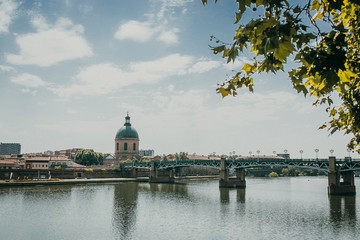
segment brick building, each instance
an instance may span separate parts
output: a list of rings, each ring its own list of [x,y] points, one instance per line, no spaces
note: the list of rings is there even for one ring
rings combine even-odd
[[[139,158],[139,136],[136,130],[136,129],[131,126],[129,114],[125,118],[125,123],[123,127],[118,130],[115,139],[115,158],[117,159],[124,160],[128,159]]]

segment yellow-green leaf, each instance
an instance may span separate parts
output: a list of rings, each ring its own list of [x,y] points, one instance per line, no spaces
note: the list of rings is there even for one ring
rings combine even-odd
[[[249,65],[250,64],[245,64],[243,68],[241,69],[243,70],[248,74],[252,72],[253,66]]]

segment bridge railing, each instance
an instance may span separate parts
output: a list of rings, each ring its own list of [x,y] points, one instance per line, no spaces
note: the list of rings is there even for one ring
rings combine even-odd
[[[230,159],[226,160],[226,165],[230,168],[246,168],[268,166],[278,166],[283,167],[292,166],[302,168],[309,168],[316,169],[324,171],[328,170],[329,159],[296,159],[274,158],[262,158],[250,157],[246,158]],[[165,169],[177,167],[183,167],[198,166],[214,168],[220,168],[220,160],[207,160],[196,159],[192,160],[185,160],[163,161],[154,161],[156,169]],[[336,159],[336,164],[337,168],[341,171],[354,170],[360,170],[360,160],[354,160],[346,158],[347,159]],[[130,163],[120,163],[120,168],[145,168],[150,169],[151,165],[151,161],[147,162],[134,161]]]

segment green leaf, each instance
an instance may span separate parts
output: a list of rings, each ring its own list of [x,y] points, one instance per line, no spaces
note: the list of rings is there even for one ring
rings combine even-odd
[[[217,89],[217,93],[220,93],[221,94],[223,98],[229,95],[230,93],[231,92],[221,87]]]
[[[243,70],[248,74],[250,74],[253,70],[253,66],[248,64],[245,64],[242,69]]]
[[[344,71],[340,69],[339,68],[338,75],[342,82],[350,82],[352,77],[354,78],[358,78],[358,75],[357,75],[351,71],[349,70]]]
[[[319,4],[318,0],[313,0],[311,10],[310,11],[316,10],[317,11],[318,11],[320,7],[320,2]]]
[[[223,46],[217,46],[219,47],[212,48],[214,54],[217,54],[222,52],[226,49],[225,45],[221,45]]]

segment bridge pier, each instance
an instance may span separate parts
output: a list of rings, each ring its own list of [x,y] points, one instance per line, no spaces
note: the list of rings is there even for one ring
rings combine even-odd
[[[331,195],[354,195],[356,194],[356,190],[354,182],[354,172],[352,171],[340,172],[336,169],[336,161],[335,157],[329,157],[329,161],[328,182],[328,194]],[[343,181],[340,180],[342,179]]]
[[[152,183],[174,183],[175,181],[174,169],[169,169],[160,171],[156,169],[156,165],[154,161],[151,161],[151,166],[150,171],[149,182]]]
[[[229,168],[228,170],[226,166],[226,162],[225,158],[222,158],[220,164],[220,174],[219,187],[224,188],[245,188],[246,186],[245,173],[245,169],[243,168],[235,169],[236,177],[234,178],[230,178],[229,175]]]

